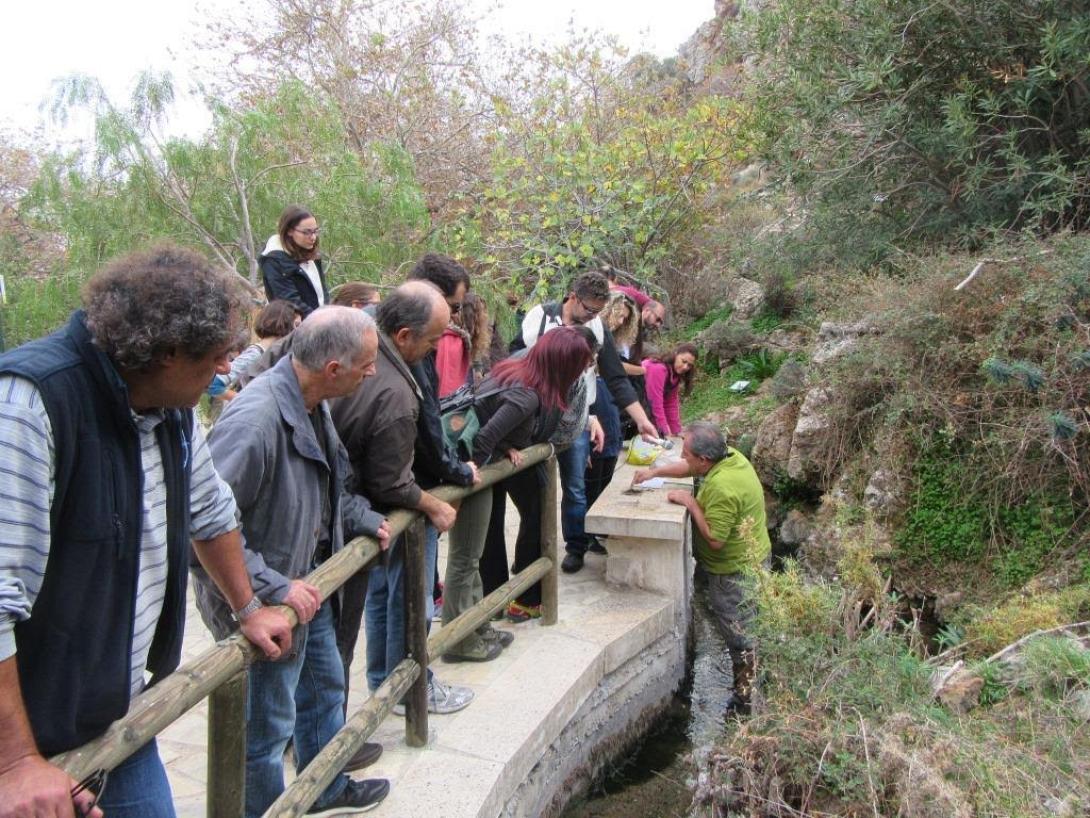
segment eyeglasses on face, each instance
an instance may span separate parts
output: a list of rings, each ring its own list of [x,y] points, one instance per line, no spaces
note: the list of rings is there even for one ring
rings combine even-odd
[[[77,816],[89,816],[98,804],[107,783],[108,771],[100,768],[78,783],[70,792],[70,796],[73,800],[74,811]],[[83,807],[76,805],[75,800],[78,795],[88,791],[93,794],[93,798],[89,805]]]
[[[305,229],[295,228],[294,231],[299,233],[309,238],[318,236],[321,232],[321,228]]]
[[[591,316],[597,316],[604,308],[606,304],[596,307],[588,306],[587,303],[580,298],[576,297],[580,305],[585,312]]]

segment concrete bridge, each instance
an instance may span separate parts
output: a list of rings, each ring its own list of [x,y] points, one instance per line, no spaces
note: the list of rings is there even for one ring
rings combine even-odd
[[[403,719],[390,715],[371,738],[385,746],[381,760],[355,777],[389,777],[393,786],[388,799],[370,814],[383,818],[535,816],[556,814],[640,734],[661,711],[683,679],[690,612],[692,567],[685,510],[666,501],[666,489],[627,494],[633,467],[621,465],[611,485],[588,514],[587,530],[608,536],[609,556],[588,555],[585,568],[575,575],[561,575],[559,624],[545,629],[537,622],[498,625],[515,633],[515,642],[491,663],[446,664],[436,657],[431,666],[442,680],[471,686],[477,699],[461,713],[431,717],[428,745],[422,749],[407,747]],[[202,818],[206,815],[207,702],[189,712],[161,734],[158,744],[170,778],[180,818]],[[183,662],[213,644],[191,601]],[[350,713],[366,699],[362,633],[351,680]],[[509,542],[513,544],[518,515],[512,505],[508,510]],[[440,542],[440,572],[444,564],[445,541]]]

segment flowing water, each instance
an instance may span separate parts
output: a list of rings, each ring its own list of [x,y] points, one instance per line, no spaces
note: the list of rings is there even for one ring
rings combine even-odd
[[[687,814],[692,796],[692,755],[715,742],[729,726],[730,720],[725,718],[731,695],[732,682],[729,655],[703,600],[703,592],[698,588],[693,608],[692,646],[686,679],[663,716],[630,754],[614,764],[586,797],[570,803],[562,818],[681,818]]]

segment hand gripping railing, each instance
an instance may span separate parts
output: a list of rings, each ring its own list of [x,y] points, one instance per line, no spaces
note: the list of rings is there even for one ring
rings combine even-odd
[[[542,557],[430,638],[426,637],[423,515],[418,511],[398,510],[388,516],[391,539],[404,532],[406,623],[407,656],[374,694],[347,720],[346,725],[285,791],[265,815],[302,816],[406,692],[406,742],[411,746],[424,746],[428,735],[425,668],[429,657],[447,652],[511,599],[540,580],[542,584],[543,625],[556,624],[558,612],[556,505],[556,466],[551,444],[541,444],[522,450],[522,463],[516,468],[507,460],[482,468],[480,483],[470,487],[441,486],[429,492],[448,503],[487,488],[516,472],[548,460],[541,523]],[[238,633],[219,642],[131,701],[127,715],[112,724],[103,735],[78,748],[51,759],[78,781],[97,770],[114,768],[202,700],[209,696],[207,815],[211,818],[235,818],[242,814],[245,770],[245,714],[248,664],[260,657],[257,649]],[[319,588],[323,601],[380,554],[376,540],[359,536],[305,578]],[[296,613],[287,606],[278,607],[296,625]]]

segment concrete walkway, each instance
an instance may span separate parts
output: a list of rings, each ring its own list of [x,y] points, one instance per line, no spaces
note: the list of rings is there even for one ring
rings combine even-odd
[[[430,717],[430,743],[425,749],[408,749],[403,740],[404,720],[390,715],[371,739],[383,743],[384,753],[378,763],[356,777],[389,777],[393,786],[389,798],[370,815],[457,818],[461,816],[496,816],[502,813],[532,815],[537,807],[511,808],[509,800],[576,714],[585,713],[602,680],[654,644],[680,644],[677,603],[668,595],[605,583],[605,556],[588,555],[585,569],[572,576],[561,574],[559,625],[547,629],[535,621],[521,624],[498,623],[515,634],[515,641],[497,660],[487,663],[448,664],[436,659],[431,666],[441,680],[470,686],[476,692],[475,702],[459,714]],[[163,733],[159,739],[180,818],[205,817],[207,704],[200,705]],[[209,647],[211,639],[194,607],[191,594],[183,662]],[[358,707],[367,693],[362,660],[365,650],[362,633],[352,671],[350,709]],[[513,507],[508,510],[509,542],[513,544],[517,517]],[[545,794],[564,782],[547,782],[536,787]],[[445,562],[445,538],[440,545],[440,572]]]

